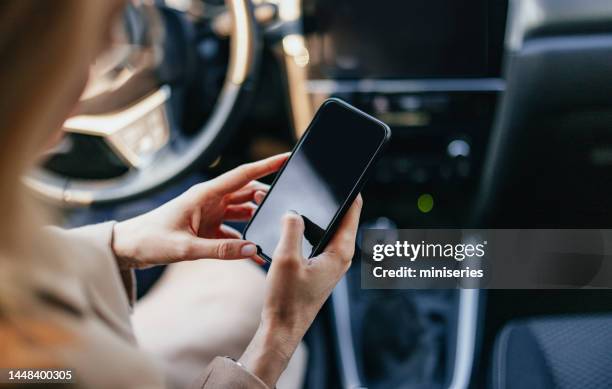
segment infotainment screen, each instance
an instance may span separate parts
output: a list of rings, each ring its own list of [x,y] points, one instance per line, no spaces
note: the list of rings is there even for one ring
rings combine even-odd
[[[307,3],[305,10],[309,21],[307,27],[310,31],[308,41],[311,57],[311,77],[316,78],[430,78],[453,77],[489,77],[499,75],[500,69],[507,0],[471,0],[467,1],[447,0],[318,0]]]

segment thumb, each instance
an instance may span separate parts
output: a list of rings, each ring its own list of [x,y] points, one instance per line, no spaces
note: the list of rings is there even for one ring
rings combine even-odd
[[[257,253],[257,248],[255,244],[241,239],[208,239],[198,238],[194,242],[189,256],[193,258],[228,259],[241,259],[254,257]]]
[[[297,259],[301,261],[303,259],[302,252],[302,239],[304,231],[304,222],[301,216],[294,211],[290,211],[282,218],[282,230],[280,239],[274,253],[274,259],[287,260],[289,261]]]

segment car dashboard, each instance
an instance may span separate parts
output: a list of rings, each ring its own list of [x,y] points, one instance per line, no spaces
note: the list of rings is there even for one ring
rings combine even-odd
[[[338,97],[378,117],[392,127],[393,139],[366,192],[374,192],[372,197],[383,200],[367,210],[374,218],[386,214],[385,209],[389,204],[401,204],[385,222],[396,225],[460,227],[469,221],[470,204],[478,179],[498,96],[504,89],[502,69],[507,2],[479,0],[466,4],[446,0],[398,2],[386,0],[377,2],[334,0],[330,1],[308,1],[303,4],[305,44],[309,58],[304,78],[306,96],[292,102],[293,106],[311,104],[305,109],[311,111],[328,97]],[[423,207],[424,198],[430,205]]]

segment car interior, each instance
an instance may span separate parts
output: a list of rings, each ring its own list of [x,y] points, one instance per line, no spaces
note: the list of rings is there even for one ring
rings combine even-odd
[[[154,208],[195,183],[210,179],[240,164],[291,150],[324,100],[335,96],[389,124],[394,136],[363,191],[362,228],[608,228],[612,221],[612,2],[604,0],[430,0],[425,2],[412,0],[158,0],[143,8],[127,8],[128,41],[95,66],[95,82],[82,97],[79,111],[63,125],[67,135],[45,164],[27,178],[28,185],[43,197],[65,208],[65,226],[76,226],[112,218],[120,220]],[[411,290],[361,289],[360,262],[356,259],[311,327],[305,340],[309,351],[305,388],[612,388],[612,293],[605,289],[548,290],[415,289]],[[143,296],[164,268],[138,271],[139,294]]]

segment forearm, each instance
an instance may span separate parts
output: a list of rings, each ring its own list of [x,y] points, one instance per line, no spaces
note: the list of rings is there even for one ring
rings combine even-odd
[[[247,370],[261,379],[267,386],[271,388],[275,387],[277,381],[287,366],[290,359],[302,338],[304,334],[303,331],[296,328],[288,328],[277,326],[271,323],[261,323],[255,335],[239,361]]]

